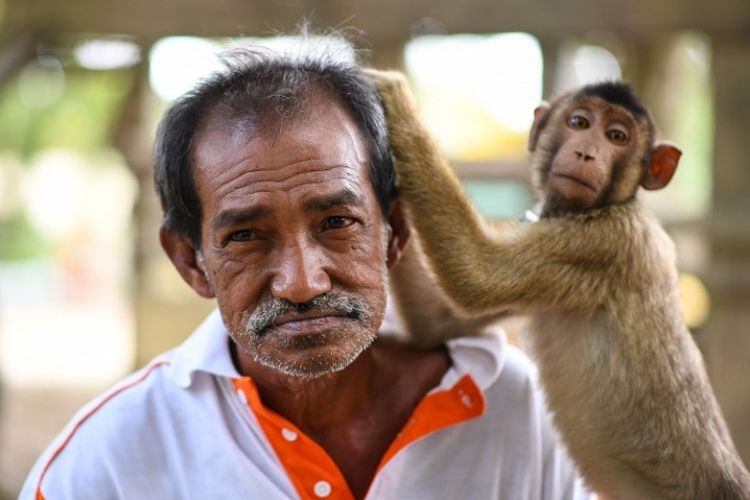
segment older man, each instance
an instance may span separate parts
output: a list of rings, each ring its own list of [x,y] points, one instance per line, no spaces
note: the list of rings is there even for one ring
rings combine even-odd
[[[557,443],[544,410],[529,362],[497,337],[457,340],[438,350],[418,351],[377,334],[385,311],[388,268],[398,261],[408,235],[397,202],[383,115],[378,98],[358,66],[332,51],[287,57],[261,50],[239,49],[227,57],[227,71],[215,74],[173,105],[157,133],[156,180],[164,211],[160,243],[184,279],[200,296],[217,299],[218,309],[183,345],[161,357],[82,410],[38,462],[27,481],[22,497],[55,499],[282,498],[570,498],[583,495],[567,458]]]

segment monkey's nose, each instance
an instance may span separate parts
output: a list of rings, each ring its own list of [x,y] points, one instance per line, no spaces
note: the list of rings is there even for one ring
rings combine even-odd
[[[575,151],[576,158],[579,160],[588,161],[594,160],[594,157],[586,153],[579,151]]]

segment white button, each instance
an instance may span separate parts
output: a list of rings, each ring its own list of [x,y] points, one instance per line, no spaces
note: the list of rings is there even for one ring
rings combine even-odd
[[[246,394],[241,389],[237,389],[237,393],[242,402],[247,405],[248,404],[248,400]]]
[[[290,442],[292,442],[296,441],[298,437],[297,433],[289,429],[285,428],[283,428],[281,432],[284,439]]]
[[[330,484],[326,481],[321,480],[317,482],[314,486],[314,492],[317,497],[322,498],[328,497],[331,493],[332,489]]]
[[[463,395],[461,399],[463,404],[467,407],[470,408],[473,406],[473,403],[469,395]]]

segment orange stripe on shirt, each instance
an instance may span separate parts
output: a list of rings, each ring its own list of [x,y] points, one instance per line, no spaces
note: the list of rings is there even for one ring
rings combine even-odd
[[[41,486],[45,475],[52,464],[62,452],[71,440],[80,427],[92,416],[108,402],[116,396],[146,380],[151,373],[158,367],[171,363],[164,359],[157,359],[147,366],[143,374],[138,379],[123,386],[115,388],[109,393],[104,395],[99,403],[98,403],[77,421],[60,446],[52,454],[43,468],[36,485],[36,500],[46,500],[41,490]]]

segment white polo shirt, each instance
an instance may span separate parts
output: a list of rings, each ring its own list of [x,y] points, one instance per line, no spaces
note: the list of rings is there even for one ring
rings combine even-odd
[[[262,405],[252,380],[239,374],[231,361],[228,334],[216,311],[181,346],[160,357],[82,409],[34,465],[19,498],[56,500],[151,499],[353,499],[341,472],[325,451],[286,419]],[[439,385],[424,397],[383,458],[367,494],[367,499],[555,499],[588,498],[549,421],[536,380],[535,368],[525,356],[499,336],[454,339],[447,344],[452,364]]]

